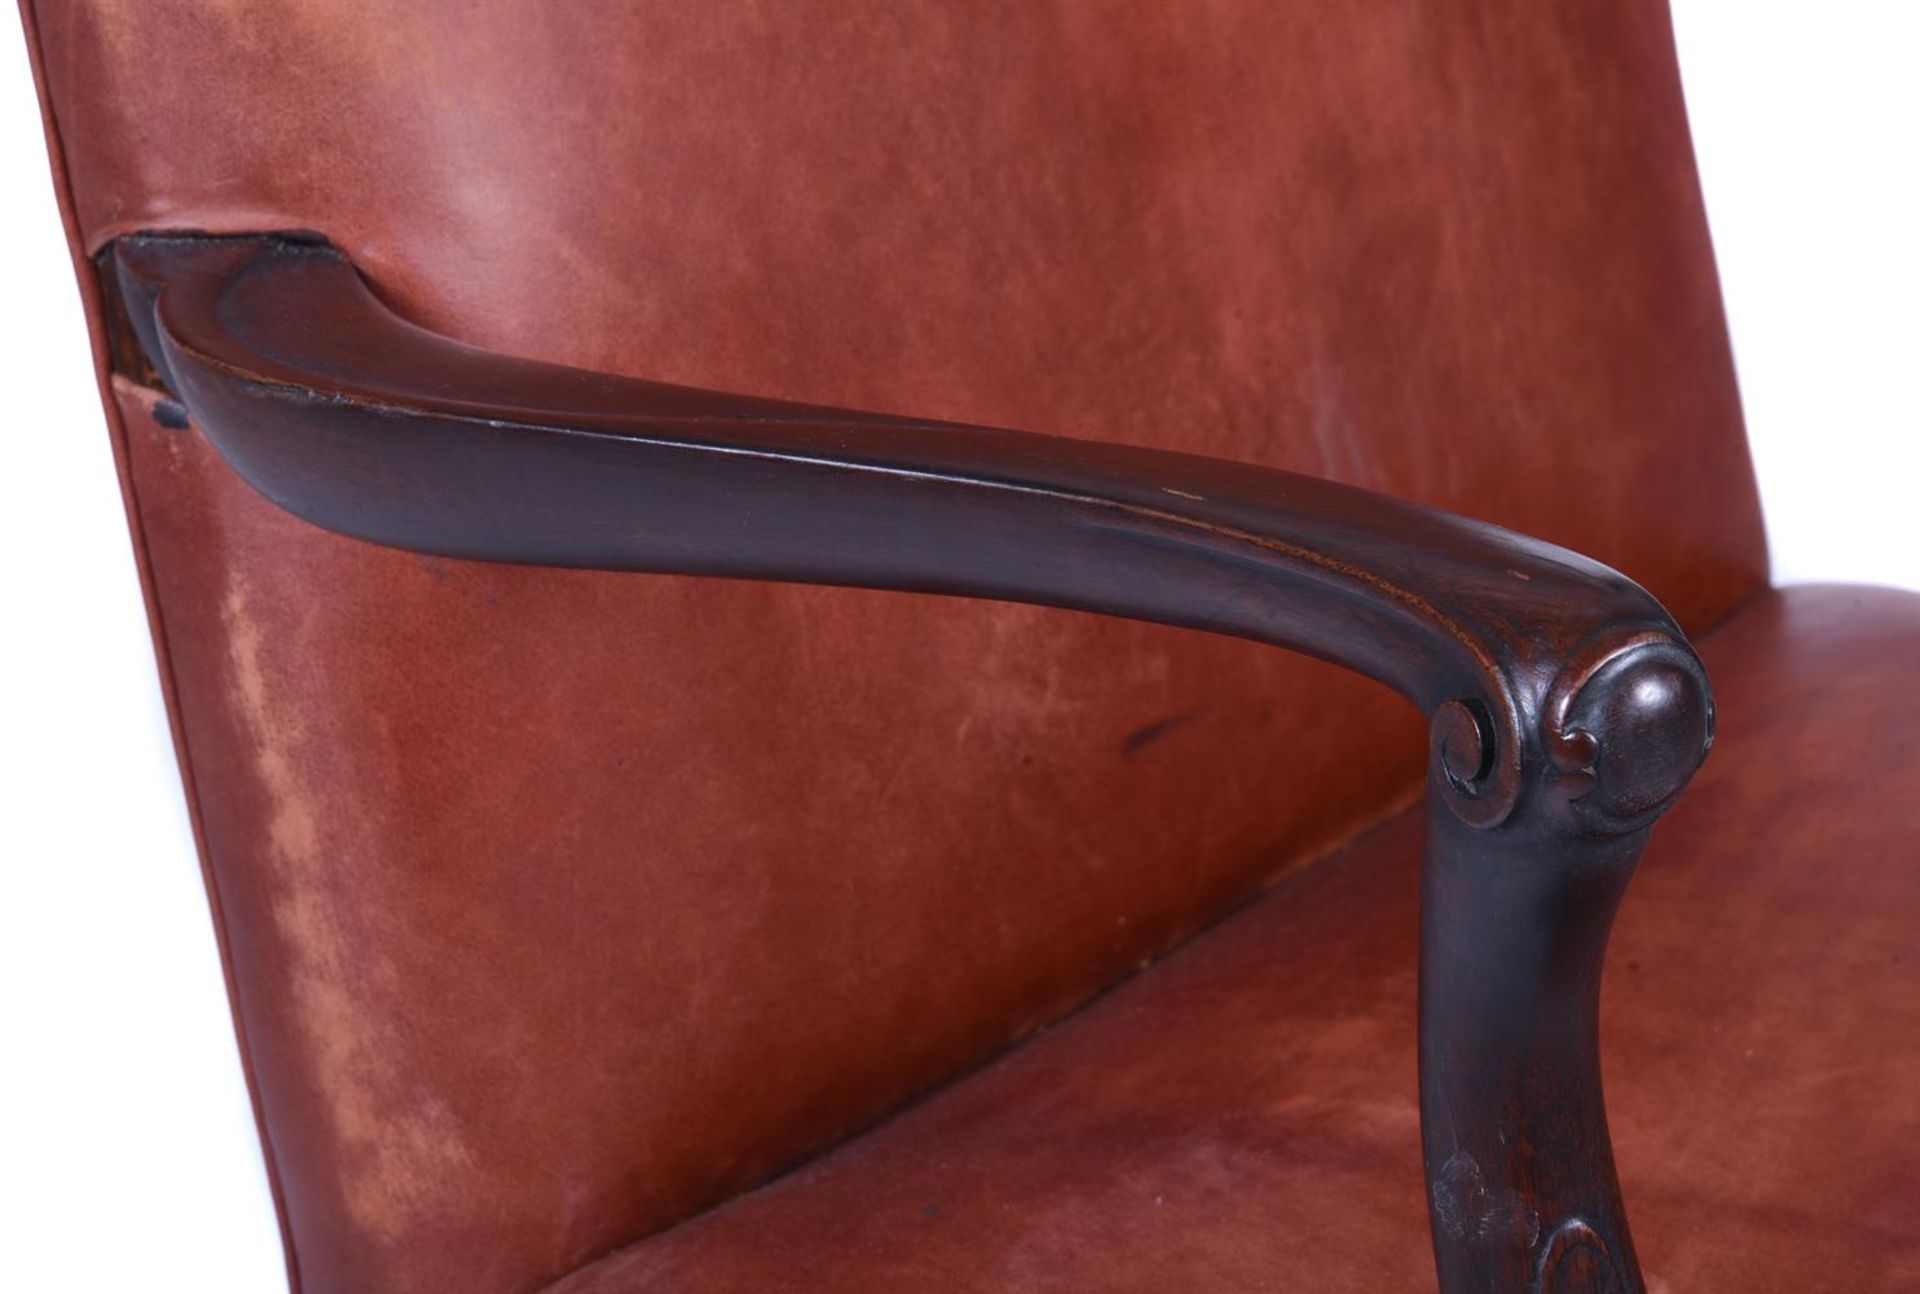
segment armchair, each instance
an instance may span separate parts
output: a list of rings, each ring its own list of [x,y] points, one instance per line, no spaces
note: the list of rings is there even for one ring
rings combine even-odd
[[[1617,910],[1655,827],[1714,743],[1716,710],[1688,629],[1759,643],[1730,664],[1748,703],[1796,685],[1795,621],[1764,564],[1690,164],[1658,8],[1589,17],[1340,18],[1324,52],[1365,91],[1324,88],[1302,109],[1284,75],[1319,76],[1302,26],[1212,34],[1138,29],[1087,6],[1085,30],[998,33],[944,10],[900,66],[959,68],[949,102],[1008,107],[1012,122],[913,124],[932,95],[902,71],[866,28],[800,41],[790,65],[745,16],[580,27],[527,7],[438,53],[419,79],[443,150],[399,160],[318,116],[320,100],[391,133],[421,129],[391,112],[392,31],[372,20],[303,17],[337,63],[319,74],[286,35],[178,3],[135,15],[84,5],[27,15],[88,294],[294,1282],[302,1291],[1383,1287],[1416,1263],[1400,1212],[1424,1204],[1440,1289],[1536,1294],[1660,1288],[1642,1277],[1601,1097],[1601,968]],[[1247,1024],[1263,993],[1336,1051],[1344,1029],[1374,1038],[1414,951],[1395,935],[1395,827],[1365,836],[1418,786],[1402,715],[1315,665],[1189,644],[1190,634],[1094,627],[1062,610],[1236,638],[1345,666],[1411,699],[1425,720],[1424,859],[1418,871],[1418,1162],[1372,1152],[1412,1129],[1360,1074],[1364,1048],[1319,1097],[1262,1058],[1291,1054]],[[663,122],[628,172],[551,154],[599,214],[544,195],[523,162],[555,139],[534,102],[563,72],[612,97],[593,111]],[[1024,284],[1021,310],[1134,341],[1090,357],[1048,397],[1050,363],[968,339],[981,268]],[[768,337],[808,336],[807,403],[624,375],[700,377],[702,345],[780,377]],[[981,1061],[1189,938],[1253,989],[1169,962],[995,1066]],[[1131,1091],[1165,1093],[1173,1032],[1246,1086],[1155,1115]],[[814,264],[771,302],[715,307],[694,269]],[[885,390],[885,346],[921,358],[925,419],[836,407]],[[1081,1091],[1087,1127],[1057,1115],[1081,1149],[1036,1185],[1017,1151]],[[1264,255],[1326,324],[1247,321]],[[1286,908],[1281,954],[1195,931],[1287,875],[1231,928]],[[1912,1270],[1912,1244],[1837,1202],[1861,1235],[1843,1244],[1874,1275]],[[747,65],[804,69],[798,127],[738,91]],[[1552,543],[1362,485],[1538,521],[1663,589]],[[951,418],[953,408],[1067,410],[1074,435],[1036,436]],[[1861,670],[1920,622],[1890,599],[1844,644]],[[1085,60],[1093,84],[1065,90],[997,59],[1034,44]],[[1317,373],[1309,432],[1259,411],[1281,369]],[[1152,1229],[1168,1191],[1265,1220]],[[117,92],[70,70],[178,51],[156,79]],[[955,596],[1055,609],[990,623],[963,606],[781,584]],[[668,49],[703,73],[659,92],[614,52]],[[656,299],[623,321],[591,269],[623,262]],[[1317,445],[1315,474],[1222,458],[1223,436],[1271,463],[1275,442]],[[1297,174],[1256,149],[1215,170],[1204,125],[1296,155]],[[1670,917],[1660,938],[1762,937],[1758,909],[1720,931]],[[1866,862],[1857,903],[1898,904],[1905,873]],[[743,149],[768,182],[748,193],[701,168]],[[1091,680],[994,693],[1035,659]],[[1186,728],[1181,766],[1115,771]],[[579,275],[553,283],[496,259],[522,250]],[[1327,1156],[1328,1182],[1241,1160]],[[1147,107],[1112,96],[1169,56]],[[1733,1231],[1759,1252],[1767,1182]],[[1236,195],[1261,192],[1298,220],[1249,217]],[[1008,179],[994,161],[1010,139],[1038,151]],[[1135,723],[1126,695],[1155,690],[1164,713]],[[949,304],[922,343],[915,294]],[[1888,1076],[1900,1054],[1835,1044]],[[1138,1182],[1132,1207],[1096,1207],[1117,1180]],[[931,196],[912,141],[939,140]],[[841,85],[825,70],[853,60],[879,79]]]

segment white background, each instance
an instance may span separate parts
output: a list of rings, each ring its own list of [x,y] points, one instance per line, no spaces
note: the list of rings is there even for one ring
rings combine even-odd
[[[160,701],[135,573],[21,40],[0,30],[0,397],[0,586],[6,618],[0,638],[0,1197],[0,1287],[13,1292],[190,1288],[205,1294],[285,1288],[278,1239],[227,1014],[224,990]],[[1677,0],[1680,52],[1779,583],[1824,579],[1920,586],[1920,4],[1839,0],[1812,7],[1753,0]]]

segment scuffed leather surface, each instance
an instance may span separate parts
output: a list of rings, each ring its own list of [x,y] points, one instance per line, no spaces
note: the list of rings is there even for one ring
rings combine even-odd
[[[1762,577],[1760,531],[1666,16],[1660,3],[1345,5],[1234,0],[1203,6],[864,1],[844,6],[491,4],[82,0],[34,8],[85,244],[145,228],[313,228],[333,239],[414,320],[498,350],[706,387],[1172,447],[1328,475],[1535,533],[1620,566],[1691,623],[1729,611]]]
[[[407,315],[503,351],[700,385],[1188,449],[1329,475],[1507,524],[1592,553],[1643,581],[1692,627],[1717,619],[1764,583],[1764,552],[1664,13],[1657,4],[1133,7],[1094,5],[747,6],[28,0],[78,239],[88,249],[135,228],[316,228],[344,248]],[[241,1023],[304,1290],[525,1289],[753,1182],[1052,1017],[1292,865],[1397,806],[1418,780],[1419,724],[1399,701],[1316,663],[1200,636],[1037,610],[865,593],[499,569],[375,552],[279,517],[123,384],[117,401]]]
[[[1411,811],[1301,875],[1021,1050],[798,1172],[559,1282],[548,1294],[779,1294],[786,1291],[1306,1291],[1359,1294],[1432,1287],[1419,1159],[1414,1036],[1420,814]],[[1721,703],[1721,738],[1694,787],[1658,829],[1616,925],[1604,994],[1604,1049],[1613,1135],[1650,1294],[1712,1289],[1762,1294],[1920,1288],[1920,1242],[1911,1197],[1920,1173],[1920,865],[1920,804],[1920,695],[1911,684],[1920,637],[1920,596],[1830,586],[1767,594],[1703,644]]]
[[[197,434],[157,424],[152,393],[115,379],[236,991],[306,1289],[513,1289],[554,1274],[766,1174],[1070,1007],[1403,791],[1419,770],[1418,716],[1383,688],[1246,643],[1043,609],[887,594],[491,566],[410,555],[318,532],[254,494]],[[1300,722],[1342,757],[1277,780],[1275,747]]]

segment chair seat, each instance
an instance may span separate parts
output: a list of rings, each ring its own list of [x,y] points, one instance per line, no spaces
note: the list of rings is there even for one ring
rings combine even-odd
[[[770,1185],[572,1274],[548,1294],[757,1291],[1382,1291],[1432,1288],[1416,1111],[1415,1013],[1419,814],[1415,809],[1288,881],[1255,904],[1013,1053]],[[1616,1152],[1650,1290],[1920,1289],[1920,940],[1920,597],[1880,590],[1820,586],[1767,593],[1703,640],[1720,703],[1720,742],[1690,792],[1659,828],[1616,924],[1604,994],[1604,1042]]]

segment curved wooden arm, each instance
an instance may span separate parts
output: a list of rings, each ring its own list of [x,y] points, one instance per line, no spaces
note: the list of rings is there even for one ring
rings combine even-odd
[[[1436,1245],[1446,1289],[1615,1288],[1601,1283],[1552,1285],[1593,1271],[1638,1289],[1607,1147],[1591,1021],[1607,921],[1649,825],[1680,791],[1712,739],[1707,678],[1671,617],[1632,581],[1575,553],[1501,529],[1315,478],[1180,454],[720,394],[497,356],[424,331],[391,313],[339,251],[311,239],[156,237],[121,240],[113,256],[130,319],[154,365],[224,458],[267,497],[318,526],[412,550],[497,561],[844,584],[1029,601],[1228,633],[1310,653],[1355,668],[1403,692],[1432,717],[1434,827],[1430,837],[1423,993],[1423,1099]]]

